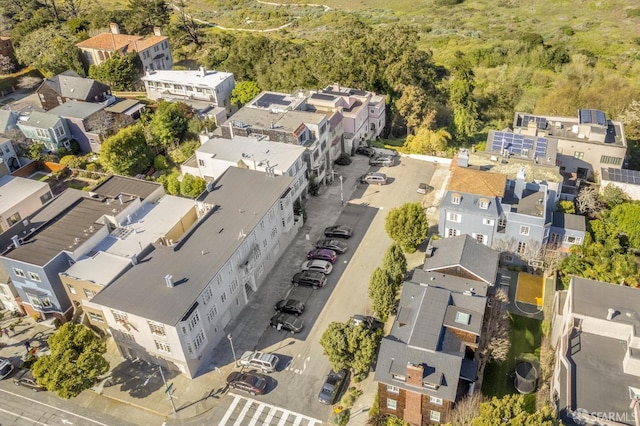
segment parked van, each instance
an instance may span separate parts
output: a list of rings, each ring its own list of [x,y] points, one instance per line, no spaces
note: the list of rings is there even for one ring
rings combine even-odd
[[[266,353],[257,351],[245,351],[240,359],[240,364],[248,367],[260,369],[263,373],[271,373],[276,371],[279,360],[278,356],[270,353]]]
[[[387,178],[386,174],[378,172],[371,172],[361,176],[360,181],[362,183],[372,184],[385,185],[387,182]]]

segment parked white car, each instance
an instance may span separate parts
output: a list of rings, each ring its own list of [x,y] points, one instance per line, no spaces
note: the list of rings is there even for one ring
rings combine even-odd
[[[316,259],[312,260],[306,261],[300,266],[303,271],[315,271],[324,273],[326,275],[331,273],[332,269],[332,264],[327,261]]]

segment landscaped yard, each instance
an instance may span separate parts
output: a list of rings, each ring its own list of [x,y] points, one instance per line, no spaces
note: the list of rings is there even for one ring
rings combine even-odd
[[[482,390],[483,394],[489,397],[495,396],[499,397],[516,392],[513,383],[514,380],[513,375],[517,357],[522,354],[530,353],[534,353],[539,357],[539,350],[541,343],[541,321],[534,319],[516,315],[512,315],[511,332],[511,346],[507,360],[502,363],[489,363],[485,369]]]

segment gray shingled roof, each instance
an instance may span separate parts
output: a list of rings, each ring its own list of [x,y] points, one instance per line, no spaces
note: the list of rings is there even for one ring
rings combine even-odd
[[[92,299],[93,303],[169,325],[176,325],[191,307],[210,281],[237,250],[243,240],[238,238],[241,232],[248,234],[257,226],[273,205],[288,189],[293,179],[287,176],[268,177],[263,172],[231,167],[217,180],[214,190],[206,195],[205,202],[217,205],[210,214],[195,224],[174,247],[155,245],[150,253],[139,259],[138,263]],[[167,287],[164,276],[171,274],[176,285],[172,288]]]
[[[465,269],[491,285],[495,284],[498,269],[499,253],[491,248],[477,241],[470,236],[466,234],[460,236],[430,241],[434,249],[431,257],[425,259],[424,268],[425,271],[435,271],[446,268],[459,266]]]
[[[157,190],[158,190],[161,184],[144,180],[132,178],[116,175],[112,175],[106,179],[91,191],[105,197],[116,198],[119,194],[135,195],[144,200]]]
[[[580,231],[586,231],[586,221],[584,216],[580,215],[563,213],[561,212],[553,212],[552,226],[558,228],[575,230]]]
[[[455,293],[463,293],[466,291],[470,291],[479,296],[486,296],[489,287],[487,283],[466,278],[458,277],[451,275],[444,274],[440,272],[428,272],[418,268],[413,271],[410,281],[414,283],[444,288],[450,290]]]
[[[84,119],[105,108],[103,104],[86,102],[74,100],[70,100],[50,110],[49,113],[64,117],[77,118]]]
[[[17,120],[19,115],[13,111],[5,110],[0,110],[0,134],[2,134],[11,128],[15,127]]]
[[[50,129],[54,127],[61,119],[59,116],[52,114],[34,111],[27,115],[20,118],[28,117],[28,120],[22,120],[22,119],[18,121],[18,126],[23,126],[35,128],[46,129]]]
[[[572,291],[571,295],[572,299],[573,312],[577,314],[604,320],[606,319],[609,307],[615,310],[619,313],[611,321],[634,324],[640,331],[640,295],[640,289],[629,287],[573,276],[571,280]]]
[[[70,70],[64,72],[55,76],[50,79],[45,80],[44,84],[48,85],[62,97],[83,100],[88,100],[89,95],[93,86],[96,82],[95,80],[81,77],[76,73]]]

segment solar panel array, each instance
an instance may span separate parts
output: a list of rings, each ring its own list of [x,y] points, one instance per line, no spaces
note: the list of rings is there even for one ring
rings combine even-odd
[[[541,117],[529,115],[523,115],[522,118],[522,127],[528,127],[530,122],[535,122],[537,128],[543,130],[547,128],[547,120],[545,117]]]
[[[495,131],[493,135],[491,146],[492,151],[502,152],[503,150],[507,150],[512,154],[521,155],[524,148],[531,155],[532,149],[536,156],[541,157],[546,155],[548,141],[546,138],[538,137],[525,136],[508,132],[501,132]]]
[[[579,117],[580,123],[589,124],[597,124],[602,126],[606,126],[607,124],[606,116],[604,112],[599,110],[586,109],[584,110],[579,110]]]
[[[640,172],[634,170],[609,168],[604,170],[603,177],[606,180],[624,183],[636,184],[640,185]]]

